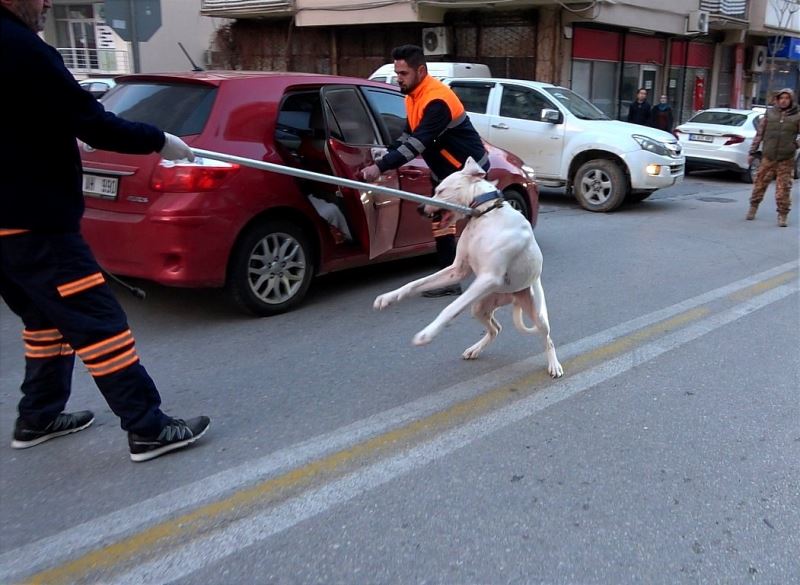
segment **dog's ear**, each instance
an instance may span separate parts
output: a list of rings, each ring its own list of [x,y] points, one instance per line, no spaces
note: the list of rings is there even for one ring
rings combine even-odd
[[[470,155],[465,163],[462,172],[465,175],[475,178],[483,179],[485,177],[486,173],[483,168],[478,165]]]

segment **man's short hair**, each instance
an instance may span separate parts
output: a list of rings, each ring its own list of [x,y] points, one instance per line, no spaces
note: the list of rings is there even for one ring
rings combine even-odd
[[[417,68],[421,65],[425,65],[426,61],[423,50],[420,46],[414,45],[402,45],[392,50],[391,56],[394,61],[400,60],[404,60],[407,64],[413,68]]]
[[[638,93],[642,91],[648,92],[647,88],[642,87],[638,89],[637,92]]]

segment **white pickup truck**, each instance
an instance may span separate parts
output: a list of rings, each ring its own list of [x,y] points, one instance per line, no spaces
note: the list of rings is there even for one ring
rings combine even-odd
[[[641,201],[657,189],[673,185],[683,179],[685,162],[679,143],[673,135],[656,129],[610,119],[588,101],[568,89],[550,84],[523,80],[487,78],[445,80],[460,98],[479,134],[487,141],[519,156],[526,164],[534,169],[537,183],[543,186],[566,187],[584,208],[591,211],[605,212],[615,209],[625,201]]]

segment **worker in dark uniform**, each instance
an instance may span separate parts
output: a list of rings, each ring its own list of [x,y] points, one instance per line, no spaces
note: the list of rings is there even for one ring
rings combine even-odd
[[[423,48],[413,45],[404,45],[393,50],[392,57],[401,91],[406,95],[407,122],[405,132],[380,160],[362,170],[362,178],[368,182],[374,182],[385,171],[398,168],[421,155],[430,169],[433,181],[436,185],[452,173],[461,169],[470,156],[488,172],[490,159],[481,139],[468,117],[464,108],[457,96],[450,88],[428,74]],[[436,213],[432,226],[440,268],[450,266],[455,259],[456,243],[455,238],[456,226],[439,226],[440,215]],[[456,284],[425,292],[422,296],[435,297],[461,294],[461,286]]]
[[[3,139],[0,144],[3,173],[0,177],[0,292],[8,307],[23,319],[26,368],[11,447],[26,448],[86,428],[95,420],[91,411],[62,412],[69,398],[75,352],[82,360],[128,436],[131,460],[144,461],[192,443],[208,429],[210,418],[203,416],[184,421],[167,416],[160,410],[161,396],[139,360],[125,314],[106,283],[104,275],[80,233],[80,222],[84,209],[80,160],[76,137],[93,147],[136,154],[159,152],[166,160],[194,159],[189,147],[179,138],[146,124],[129,122],[107,112],[91,94],[81,88],[65,66],[58,52],[39,37],[50,0],[0,0],[0,78],[5,79],[0,101],[3,118]]]

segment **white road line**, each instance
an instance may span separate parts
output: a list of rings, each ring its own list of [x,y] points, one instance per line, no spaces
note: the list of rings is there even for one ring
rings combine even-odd
[[[767,306],[798,292],[798,283],[794,282],[771,290],[752,299],[646,344],[574,376],[557,381],[552,388],[533,395],[478,418],[471,422],[446,432],[429,441],[296,497],[277,507],[235,522],[226,528],[194,540],[161,557],[142,564],[122,575],[113,575],[113,582],[118,585],[158,585],[175,581],[242,551],[333,507],[348,501],[405,474],[444,457],[486,436],[586,390]]]
[[[14,576],[25,575],[79,556],[88,551],[142,530],[148,526],[167,519],[181,512],[221,498],[232,492],[379,435],[404,424],[444,409],[453,404],[473,397],[505,383],[510,383],[546,365],[542,354],[503,367],[453,386],[434,394],[380,413],[260,458],[88,521],[61,532],[0,554],[0,582],[14,581]],[[789,262],[610,328],[559,348],[560,358],[565,361],[635,331],[754,285],[798,267],[798,262]]]

